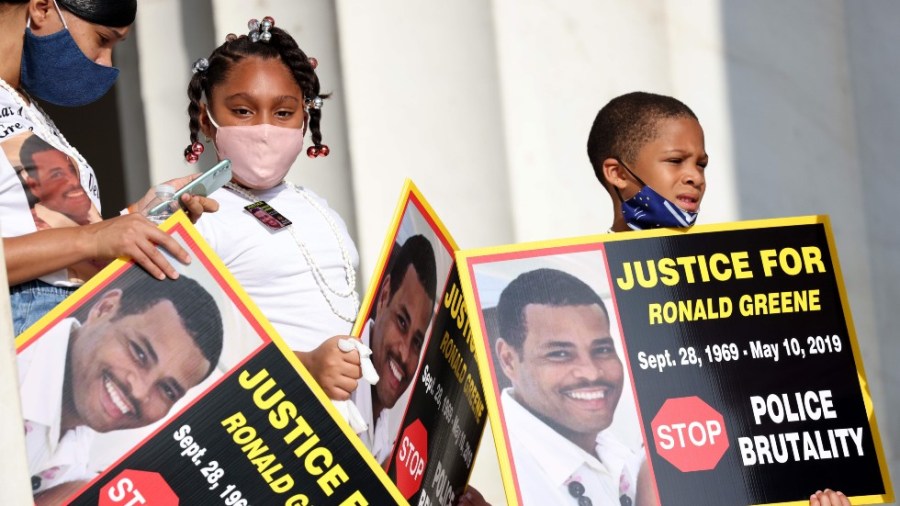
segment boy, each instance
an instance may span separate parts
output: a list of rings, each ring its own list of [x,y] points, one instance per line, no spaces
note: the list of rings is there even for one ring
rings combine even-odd
[[[694,224],[706,189],[704,174],[709,158],[705,150],[703,130],[696,116],[688,106],[673,97],[643,92],[632,92],[613,99],[598,112],[588,137],[587,150],[595,175],[610,195],[614,211],[614,217],[610,232],[666,227],[688,228]],[[825,489],[810,496],[810,506],[849,506],[849,500],[840,492]],[[653,486],[645,477],[647,470],[644,462],[637,481],[638,492],[636,504],[658,504]]]

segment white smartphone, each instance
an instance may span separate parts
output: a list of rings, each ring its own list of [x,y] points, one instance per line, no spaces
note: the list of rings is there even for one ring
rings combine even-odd
[[[192,195],[207,196],[220,188],[232,178],[231,161],[226,159],[219,162],[200,176],[187,184],[175,192],[173,196],[173,200],[181,204],[181,196],[187,193]],[[162,202],[149,211],[148,215],[153,216],[165,210],[168,206],[168,202]]]

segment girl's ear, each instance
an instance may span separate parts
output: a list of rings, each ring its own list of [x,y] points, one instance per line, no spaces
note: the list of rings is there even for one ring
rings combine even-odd
[[[613,158],[608,158],[603,161],[602,170],[603,176],[608,184],[612,187],[622,190],[627,186],[629,181],[627,172],[617,159]]]
[[[197,119],[199,123],[201,133],[208,139],[215,139],[215,128],[210,121],[207,109],[208,105],[204,102],[200,102],[200,110]]]

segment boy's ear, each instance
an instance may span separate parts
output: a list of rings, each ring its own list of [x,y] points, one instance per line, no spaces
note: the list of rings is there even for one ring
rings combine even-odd
[[[602,170],[603,176],[610,187],[614,187],[622,190],[627,186],[629,181],[626,169],[621,165],[619,161],[614,158],[608,158],[603,161]]]

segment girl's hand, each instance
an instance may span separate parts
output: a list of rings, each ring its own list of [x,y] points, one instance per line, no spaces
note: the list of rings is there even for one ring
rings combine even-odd
[[[332,400],[347,400],[356,389],[362,374],[360,364],[360,357],[357,351],[344,352],[338,346],[338,341],[349,336],[334,336],[323,342],[320,346],[309,352],[295,352],[299,359],[310,372],[320,386]]]
[[[217,202],[213,199],[196,195],[188,195],[181,196],[181,205],[187,214],[190,220],[194,223],[199,219],[204,212],[213,212],[217,211],[219,206]],[[155,188],[151,188],[141,199],[127,208],[133,213],[139,213],[146,208],[155,197],[156,193]],[[191,174],[193,175],[184,176],[167,181],[164,184],[171,186],[177,190],[182,188],[190,182],[199,177],[202,174]]]
[[[213,199],[196,195],[184,194],[181,198],[182,209],[184,209],[192,223],[196,223],[203,213],[208,212],[215,212],[218,210],[219,206],[218,202]]]

